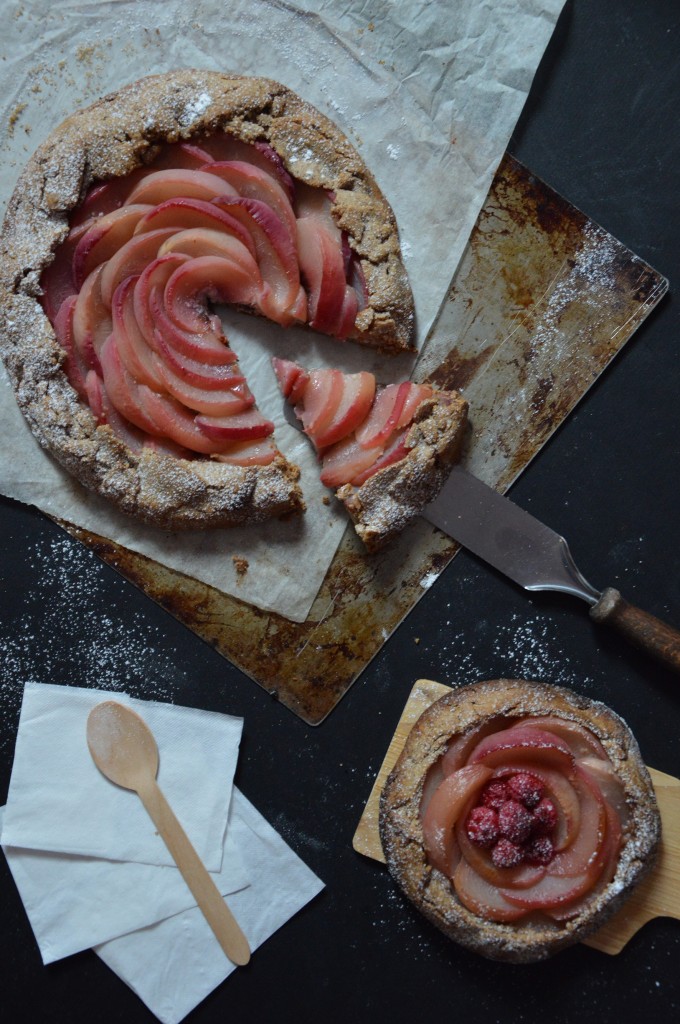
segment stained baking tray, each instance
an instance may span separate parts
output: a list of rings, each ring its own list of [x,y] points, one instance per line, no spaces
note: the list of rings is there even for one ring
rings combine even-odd
[[[668,289],[664,278],[510,156],[504,157],[414,377],[462,389],[470,401],[472,429],[465,461],[468,468],[500,491],[505,491],[558,427]],[[420,519],[384,552],[369,557],[348,527],[306,620],[300,624],[257,608],[93,534],[63,523],[69,532],[311,726],[321,723],[457,552],[457,544]]]

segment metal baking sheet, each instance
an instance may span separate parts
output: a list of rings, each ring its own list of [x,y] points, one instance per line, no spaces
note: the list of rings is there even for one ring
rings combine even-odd
[[[464,461],[469,469],[499,490],[506,491],[667,291],[665,279],[511,157],[504,157],[428,344],[413,376],[463,390],[470,402],[472,430]],[[62,524],[103,559],[311,726],[322,722],[457,552],[457,544],[420,519],[383,553],[369,557],[349,527],[305,622],[297,623],[259,609],[85,531]]]

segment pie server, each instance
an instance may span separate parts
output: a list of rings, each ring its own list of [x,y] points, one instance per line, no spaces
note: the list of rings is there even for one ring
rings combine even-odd
[[[564,538],[459,466],[455,465],[436,499],[422,511],[423,517],[461,545],[529,591],[553,590],[574,595],[583,599],[591,606],[590,615],[595,621],[613,626],[630,641],[654,656],[676,671],[680,671],[680,632],[655,617],[628,603],[615,588],[607,588],[600,592],[585,579],[577,567]],[[283,410],[287,422],[302,433],[302,427],[292,407],[286,402]]]
[[[551,590],[579,596],[590,605],[590,616],[597,622],[610,624],[632,642],[653,655],[675,670],[680,672],[680,633],[660,620],[627,602],[615,588],[598,591],[584,578],[575,563],[565,539],[512,502],[457,465],[452,471],[437,498],[423,510],[424,518],[525,589],[531,591]]]

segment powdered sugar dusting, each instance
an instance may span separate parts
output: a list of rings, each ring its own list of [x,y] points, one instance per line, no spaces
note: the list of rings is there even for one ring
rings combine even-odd
[[[0,623],[0,657],[3,667],[0,689],[0,715],[4,724],[0,744],[13,742],[24,686],[28,682],[56,682],[128,693],[136,697],[173,703],[176,691],[186,680],[179,657],[163,643],[159,630],[145,621],[144,617],[127,609],[124,622],[115,613],[118,596],[124,601],[125,582],[107,581],[107,593],[111,594],[111,614],[102,615],[96,596],[101,588],[104,568],[88,549],[65,536],[38,540],[31,551],[30,578],[36,581],[27,598],[27,606],[40,608],[40,614],[27,611],[9,622]],[[64,650],[68,652],[68,664],[64,664]]]

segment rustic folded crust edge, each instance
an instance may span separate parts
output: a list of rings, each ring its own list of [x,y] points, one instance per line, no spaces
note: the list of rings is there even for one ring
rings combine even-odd
[[[356,531],[370,553],[379,550],[410,523],[438,493],[453,465],[459,461],[467,434],[468,403],[459,392],[438,392],[421,403],[406,438],[410,451],[405,458],[378,472],[357,488],[348,483],[337,490],[336,496],[344,505],[354,524]]]
[[[146,449],[134,453],[105,426],[98,427],[91,412],[79,401],[63,370],[64,355],[39,301],[41,273],[68,232],[68,217],[93,182],[124,175],[153,158],[159,143],[208,135],[224,129],[246,142],[265,141],[275,149],[295,178],[335,192],[334,215],[361,261],[369,296],[368,306],[357,316],[355,342],[398,352],[411,347],[414,319],[412,297],[401,258],[396,220],[373,177],[349,141],[330,120],[283,85],[269,80],[205,71],[185,70],[142,79],[69,116],[47,139],[26,165],[9,203],[0,240],[0,348],[20,407],[39,442],[85,486],[113,502],[121,511],[166,529],[217,527],[251,523],[303,509],[298,469],[282,456],[266,467],[239,467],[206,460],[182,460]]]
[[[447,693],[423,713],[414,726],[381,794],[379,824],[381,841],[391,875],[408,898],[428,920],[454,941],[488,958],[518,963],[539,961],[590,935],[618,910],[632,890],[653,866],[662,830],[652,783],[637,743],[626,723],[604,704],[584,698],[567,689],[538,682],[500,679],[473,684]],[[507,923],[489,922],[472,913],[459,901],[448,879],[428,864],[424,850],[419,811],[424,781],[430,767],[443,755],[450,738],[498,716],[554,715],[586,726],[601,742],[624,786],[630,816],[613,879],[578,916],[562,924],[538,919]]]

